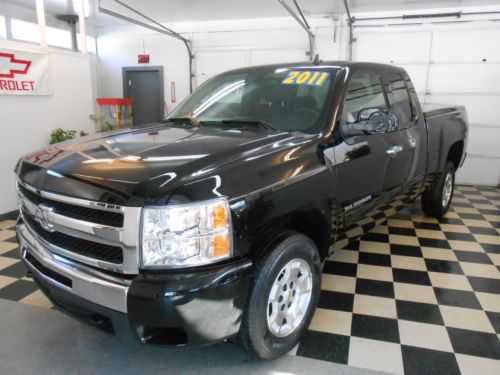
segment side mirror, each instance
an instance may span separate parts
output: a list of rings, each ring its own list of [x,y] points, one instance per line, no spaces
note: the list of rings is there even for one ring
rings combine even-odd
[[[356,122],[343,124],[341,129],[345,136],[348,137],[370,134],[377,134],[393,132],[399,128],[399,119],[396,113],[390,109],[375,107],[373,108],[366,108],[361,110],[358,114]]]

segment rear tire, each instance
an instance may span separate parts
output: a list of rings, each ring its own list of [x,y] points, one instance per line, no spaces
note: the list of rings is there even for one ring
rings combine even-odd
[[[240,339],[243,346],[250,355],[263,359],[273,359],[285,354],[295,347],[310,323],[319,298],[321,275],[321,262],[316,245],[306,236],[292,232],[289,236],[272,247],[257,263],[248,302],[242,321],[240,329]]]
[[[440,179],[434,186],[424,192],[421,199],[423,212],[428,216],[434,217],[439,219],[445,215],[449,209],[453,196],[455,181],[455,167],[453,163],[447,162],[446,166]]]

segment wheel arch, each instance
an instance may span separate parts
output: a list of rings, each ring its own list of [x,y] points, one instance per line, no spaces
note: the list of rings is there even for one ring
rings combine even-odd
[[[314,242],[318,249],[321,259],[323,259],[328,256],[328,251],[332,241],[331,230],[329,221],[327,221],[322,213],[316,210],[312,210],[307,212],[297,212],[290,215],[284,226],[288,229],[300,233],[308,237]]]
[[[309,210],[301,210],[295,211],[283,216],[271,223],[266,223],[266,230],[259,235],[254,243],[250,252],[253,258],[258,258],[271,249],[278,243],[287,237],[297,233],[304,235],[313,241],[317,248],[321,259],[322,260],[328,256],[330,246],[332,243],[332,234],[330,222],[322,211],[318,209],[313,209]]]
[[[454,165],[457,171],[460,166],[460,164],[462,159],[464,148],[464,142],[463,140],[459,140],[451,145],[448,152],[446,162],[451,161]]]

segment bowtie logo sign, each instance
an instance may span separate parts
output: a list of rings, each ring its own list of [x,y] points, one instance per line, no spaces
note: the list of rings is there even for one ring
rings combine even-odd
[[[27,74],[32,62],[27,60],[16,59],[14,54],[0,52],[0,78],[14,78],[15,75],[25,75]]]

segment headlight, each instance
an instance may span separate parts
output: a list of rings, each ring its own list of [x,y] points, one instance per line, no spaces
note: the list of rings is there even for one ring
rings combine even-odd
[[[232,253],[232,233],[230,212],[228,203],[225,198],[193,204],[172,205],[157,208],[151,207],[143,209],[142,238],[142,266],[155,268],[162,267],[168,267],[193,266],[210,263],[230,257]]]

